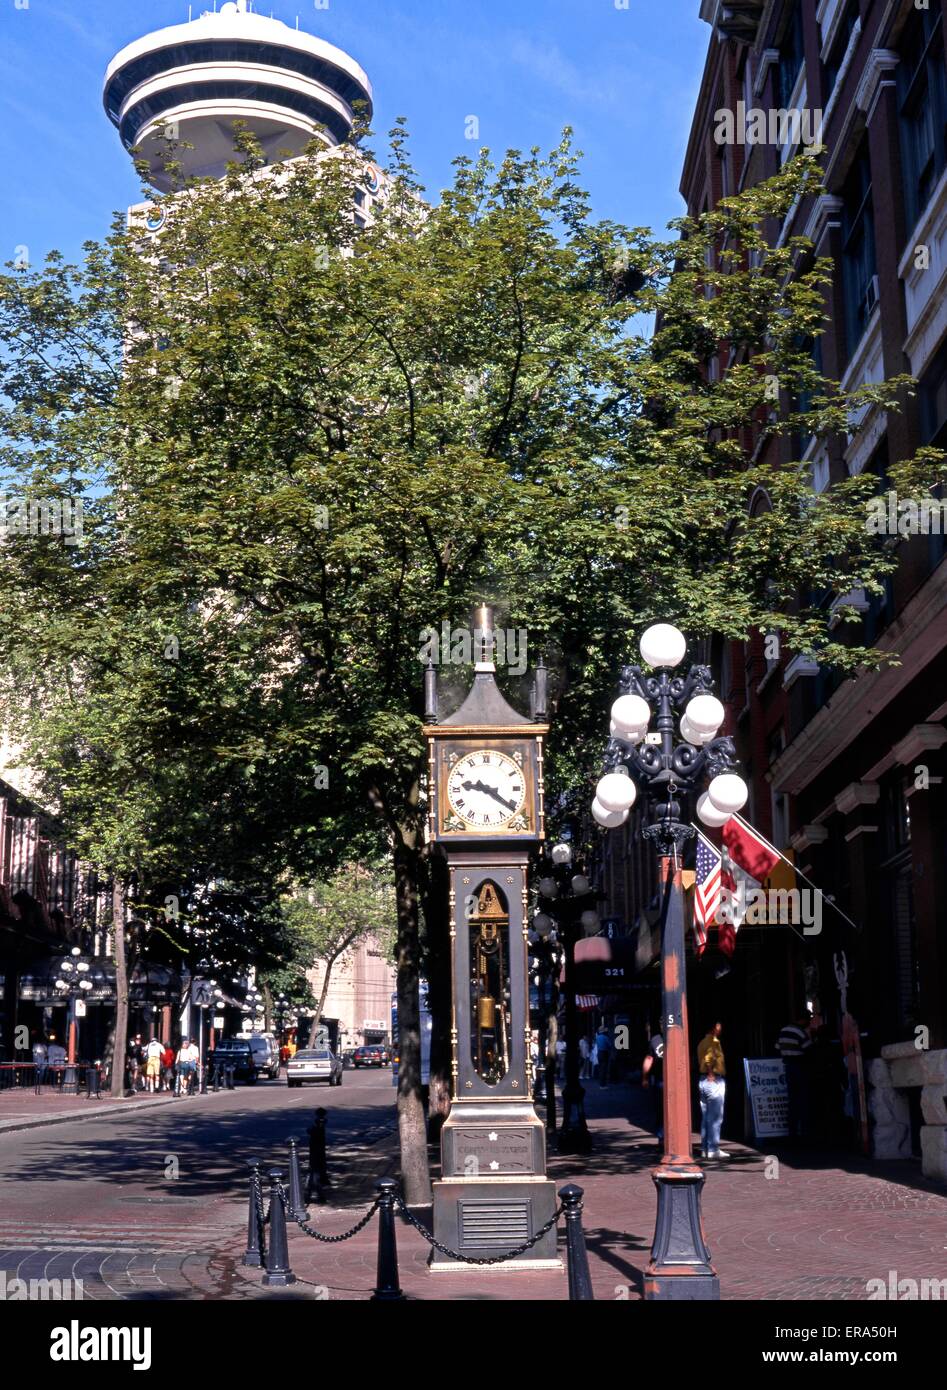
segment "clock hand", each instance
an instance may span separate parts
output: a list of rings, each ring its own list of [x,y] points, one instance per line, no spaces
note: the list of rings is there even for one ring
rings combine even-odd
[[[478,781],[476,782],[468,781],[462,784],[466,790],[474,790],[482,792],[490,796],[511,812],[516,810],[516,803],[509,802],[500,795],[497,789]]]

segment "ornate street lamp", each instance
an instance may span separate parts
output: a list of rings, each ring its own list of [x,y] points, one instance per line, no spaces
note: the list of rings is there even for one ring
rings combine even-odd
[[[653,1174],[658,1196],[657,1220],[645,1285],[647,1299],[719,1299],[719,1282],[703,1237],[700,1204],[704,1173],[692,1160],[690,1069],[686,1003],[685,917],[681,859],[684,846],[696,833],[681,805],[694,803],[697,816],[708,825],[721,825],[745,804],[748,794],[744,781],[732,771],[736,761],[733,740],[717,736],[726,711],[714,695],[710,668],[695,664],[685,676],[671,674],[684,658],[687,641],[676,628],[662,623],[647,629],[640,642],[641,657],[655,674],[645,675],[639,665],[622,667],[619,697],[611,708],[611,737],[591,813],[598,824],[610,830],[625,823],[640,791],[651,815],[642,835],[653,841],[659,856],[663,886],[662,921],[662,1030],[664,1038],[664,1154]],[[706,779],[710,785],[699,795]]]
[[[536,992],[537,1006],[535,1011],[540,1049],[534,1085],[534,1098],[546,1104],[546,1136],[555,1136],[557,1128],[555,1087],[556,1065],[556,1030],[554,1026],[558,1011],[559,985],[564,959],[564,953],[556,932],[554,919],[548,912],[536,911],[527,934],[531,980]]]
[[[92,990],[91,963],[83,955],[79,947],[73,947],[69,955],[60,962],[58,975],[54,983],[56,989],[68,999],[67,1049],[67,1064],[63,1080],[63,1091],[70,1093],[78,1092],[77,1059],[77,1039],[78,1025],[77,1000],[84,997]]]
[[[562,1094],[563,1115],[557,1146],[560,1153],[586,1153],[591,1150],[592,1141],[584,1110],[585,1090],[580,1080],[581,1062],[578,1044],[578,1011],[576,997],[575,945],[582,936],[597,934],[600,924],[594,904],[599,895],[593,890],[586,875],[573,867],[571,846],[563,842],[553,848],[537,885],[545,915],[554,918],[558,938],[564,949],[565,983],[565,1025],[566,1039],[565,1076]]]
[[[245,1011],[251,1017],[242,1019],[244,1030],[256,1033],[262,1030],[264,1012],[263,995],[254,987],[249,987],[245,994]]]

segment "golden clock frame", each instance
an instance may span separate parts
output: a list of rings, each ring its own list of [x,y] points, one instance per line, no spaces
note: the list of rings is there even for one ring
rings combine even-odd
[[[543,739],[549,732],[549,724],[527,724],[507,727],[472,725],[467,726],[425,725],[422,731],[428,741],[428,833],[431,840],[445,843],[475,839],[509,843],[520,841],[543,841],[545,837],[543,760]],[[523,810],[499,826],[478,827],[457,816],[450,805],[446,784],[453,764],[472,752],[495,751],[510,757],[520,765],[524,776],[525,792]]]

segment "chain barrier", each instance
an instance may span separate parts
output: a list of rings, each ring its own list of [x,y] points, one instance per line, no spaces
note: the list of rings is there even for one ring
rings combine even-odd
[[[438,1241],[411,1212],[402,1196],[398,1195],[394,1198],[396,1206],[405,1222],[418,1232],[432,1247],[449,1259],[476,1266],[493,1266],[510,1261],[526,1253],[540,1242],[557,1223],[565,1208],[560,1205],[549,1220],[531,1238],[509,1251],[495,1257],[471,1257],[454,1250]],[[327,1235],[315,1229],[292,1208],[288,1194],[282,1184],[277,1183],[277,1191],[285,1213],[307,1236],[326,1244],[341,1243],[355,1236],[368,1225],[381,1205],[382,1198],[378,1198],[358,1222],[347,1232],[336,1235]],[[262,1189],[259,1179],[254,1179],[258,1214],[261,1229],[270,1222],[270,1212],[264,1215]]]
[[[401,1195],[395,1197],[396,1204],[404,1220],[416,1230],[431,1246],[450,1259],[477,1266],[492,1266],[509,1261],[530,1250],[556,1225],[564,1209],[561,1205],[547,1223],[530,1239],[506,1253],[498,1256],[486,1258],[469,1257],[451,1249],[437,1240],[410,1211]]]
[[[308,1224],[305,1219],[294,1211],[289,1201],[289,1197],[282,1185],[278,1183],[278,1191],[282,1204],[287,1215],[307,1235],[319,1241],[330,1244],[339,1243],[351,1238],[367,1226],[380,1206],[381,1199],[376,1199],[372,1206],[364,1216],[348,1231],[342,1234],[330,1236],[317,1231]]]
[[[253,1174],[251,1181],[255,1192],[259,1243],[261,1249],[263,1250],[265,1229],[270,1220],[270,1213],[264,1209],[263,1188],[259,1172]]]

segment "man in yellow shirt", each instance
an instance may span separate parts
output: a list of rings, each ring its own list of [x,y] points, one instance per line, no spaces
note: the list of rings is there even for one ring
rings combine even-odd
[[[702,1120],[701,1127],[701,1155],[706,1159],[727,1159],[730,1155],[720,1149],[720,1140],[726,1091],[725,1075],[726,1071],[721,1039],[723,1024],[717,1021],[710,1031],[699,1043],[697,1051],[698,1068],[700,1076],[699,1087]]]

